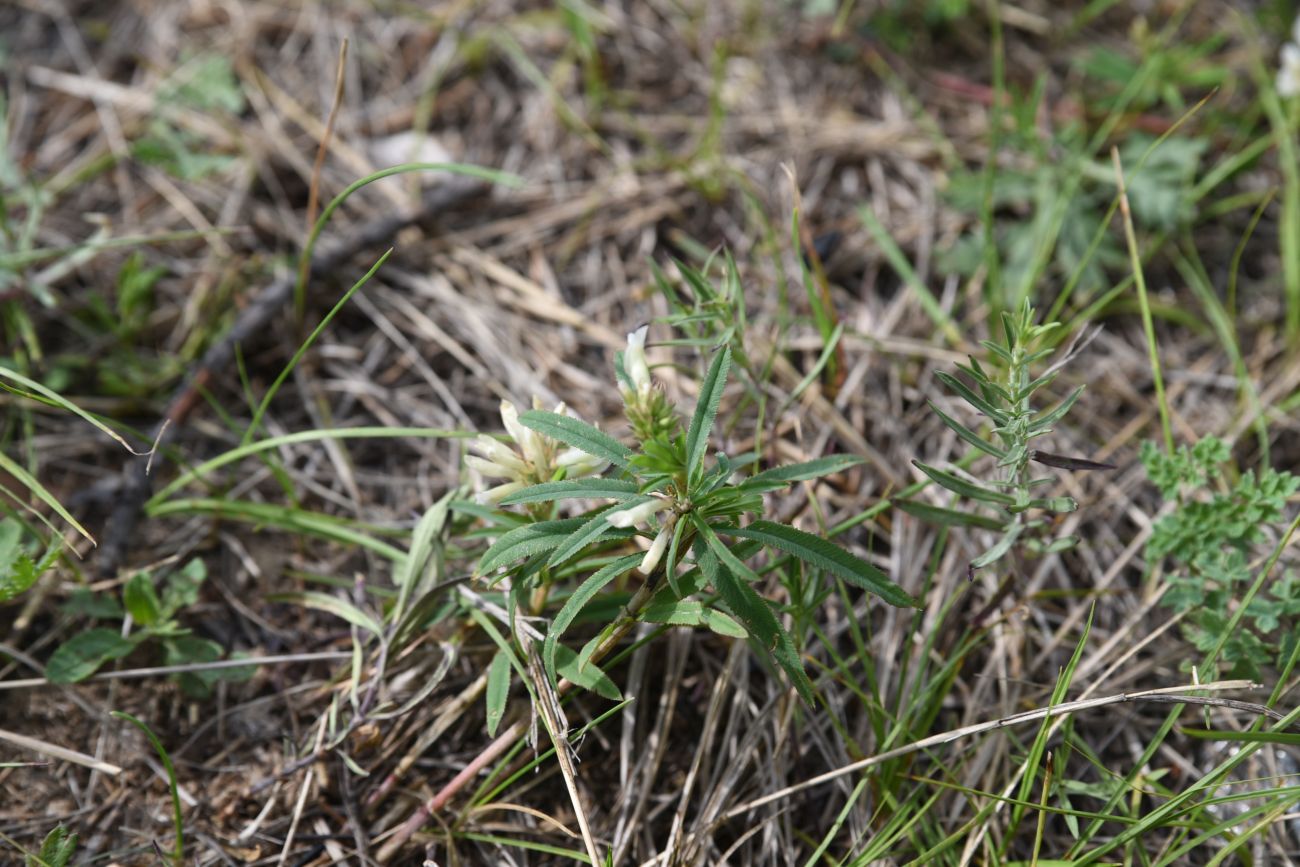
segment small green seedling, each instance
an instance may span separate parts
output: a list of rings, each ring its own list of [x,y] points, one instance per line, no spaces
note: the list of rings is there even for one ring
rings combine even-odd
[[[199,589],[207,575],[203,562],[196,558],[168,576],[161,596],[157,593],[150,573],[141,571],[133,575],[124,586],[120,605],[115,598],[84,593],[75,594],[64,609],[69,613],[87,615],[99,619],[120,619],[129,612],[136,629],[125,637],[119,628],[96,627],[79,633],[63,644],[51,656],[45,675],[54,683],[71,683],[85,680],[109,661],[125,657],[139,646],[151,640],[160,642],[166,665],[212,662],[221,658],[225,650],[216,642],[196,636],[175,619],[181,611],[197,602]],[[180,674],[179,679],[183,690],[192,697],[205,698],[216,679],[245,680],[251,675],[251,668],[236,668]]]

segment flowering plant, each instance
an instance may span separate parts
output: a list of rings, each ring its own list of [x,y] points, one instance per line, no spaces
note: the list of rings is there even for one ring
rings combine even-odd
[[[618,694],[597,664],[602,652],[635,621],[709,627],[723,634],[751,638],[783,669],[805,701],[814,698],[794,637],[781,622],[778,606],[759,592],[766,581],[748,562],[763,549],[771,551],[770,566],[792,555],[817,575],[838,578],[901,607],[918,603],[872,564],[825,539],[794,527],[762,519],[763,493],[844,470],[860,462],[855,456],[837,455],[762,471],[745,479],[741,467],[755,460],[752,455],[732,459],[719,451],[709,460],[709,444],[731,363],[730,346],[718,347],[701,382],[694,412],[687,425],[652,377],[645,349],[648,327],[630,333],[626,351],[617,355],[615,367],[635,448],[564,412],[535,409],[519,415],[503,404],[503,421],[518,450],[483,436],[474,445],[483,457],[469,459],[470,466],[485,476],[510,480],[481,495],[502,507],[525,507],[481,556],[477,574],[508,583],[511,610],[544,619],[551,592],[565,576],[585,576],[549,621],[541,648],[541,665],[553,687],[563,677],[606,694]],[[578,653],[560,642],[585,607],[613,581],[630,582],[638,571],[643,578],[620,614]],[[560,501],[612,501],[571,517],[557,517]],[[514,630],[519,649],[531,654],[530,628]],[[493,667],[508,684],[509,670],[524,670],[518,661]],[[630,542],[646,547],[643,552],[625,553]],[[489,696],[506,692],[489,684]]]

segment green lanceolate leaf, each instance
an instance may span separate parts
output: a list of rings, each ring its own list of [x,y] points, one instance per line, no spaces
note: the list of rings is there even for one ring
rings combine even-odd
[[[748,492],[759,492],[778,489],[795,482],[810,480],[833,474],[863,463],[863,459],[853,455],[833,455],[813,460],[774,468],[759,473],[744,481],[738,486]]]
[[[1085,387],[1080,385],[1054,408],[1031,422],[1028,431],[1032,433],[1044,431],[1064,416],[1079,398]]]
[[[556,651],[557,671],[560,676],[584,688],[612,701],[620,701],[623,695],[611,678],[599,667],[588,659],[584,660],[568,646],[560,645]]]
[[[637,485],[631,481],[612,479],[586,478],[544,483],[532,486],[503,498],[500,502],[502,506],[529,503],[547,502],[566,499],[611,499],[623,501],[635,498],[638,494]]]
[[[1007,507],[1015,504],[1015,498],[1009,495],[990,490],[946,471],[930,466],[914,459],[913,464],[931,479],[945,488],[965,497],[1000,506]]]
[[[1011,549],[1021,532],[1023,525],[1016,524],[991,548],[971,562],[971,568],[976,569],[983,568],[997,561],[1007,554]]]
[[[70,864],[78,843],[78,835],[67,831],[61,824],[46,835],[37,857],[29,855],[24,859],[26,867],[65,867]]]
[[[498,649],[489,666],[486,689],[486,724],[489,737],[495,737],[496,731],[505,711],[510,688],[511,666],[509,658],[503,650]]]
[[[1001,426],[1009,420],[1008,414],[987,401],[953,376],[944,372],[936,372],[935,376],[946,385],[978,410],[988,416]]]
[[[716,354],[701,385],[695,411],[686,437],[688,477],[693,481],[697,478],[708,448],[709,439],[721,399],[730,362],[730,347],[724,345]]]
[[[126,609],[131,615],[134,621],[142,626],[152,626],[161,620],[161,604],[147,572],[137,572],[128,581],[123,590],[123,601]]]
[[[943,412],[933,401],[926,401],[931,408],[950,429],[957,433],[960,438],[981,451],[998,458],[1004,458],[1006,454],[1004,450],[993,444],[986,441],[974,432]]]
[[[583,607],[606,585],[621,575],[636,567],[642,558],[642,554],[632,554],[611,562],[590,576],[576,589],[556,615],[549,628],[543,645],[542,656],[544,665],[552,681],[556,681],[559,640],[580,613]]]
[[[968,526],[991,530],[1001,530],[1005,522],[989,517],[936,506],[908,499],[896,499],[891,501],[895,507],[908,514],[928,522],[948,526]]]
[[[541,552],[557,548],[577,529],[586,522],[581,518],[535,522],[509,530],[486,550],[478,564],[478,575],[486,574],[507,563]]]
[[[759,577],[732,553],[704,521],[696,521],[698,528],[712,556],[700,558],[701,567],[719,593],[725,605],[786,673],[801,697],[809,704],[814,702],[812,685],[807,676],[791,637],[782,627],[766,600],[753,589],[752,585]]]
[[[623,467],[627,467],[632,454],[628,448],[607,434],[588,424],[572,417],[542,410],[529,410],[519,416],[520,423],[529,428],[584,452]]]
[[[95,628],[78,634],[63,644],[52,654],[46,670],[46,676],[52,683],[74,683],[85,679],[95,673],[106,662],[126,656],[135,648],[136,642],[121,636],[118,631],[105,628]]]
[[[1049,498],[1038,498],[1029,501],[1022,506],[1013,506],[1008,509],[1013,513],[1017,513],[1032,509],[1040,509],[1057,513],[1069,513],[1078,510],[1078,502],[1072,497],[1064,496]]]
[[[748,633],[735,619],[723,612],[709,607],[699,600],[685,599],[656,601],[645,608],[640,615],[641,620],[648,622],[682,626],[705,626],[717,633],[725,636],[743,638],[747,637]]]
[[[598,510],[586,520],[554,550],[546,565],[552,567],[562,564],[601,540],[608,538],[627,538],[634,535],[634,531],[611,527],[606,519],[607,513],[614,510],[615,506],[609,506]]]
[[[817,568],[833,574],[851,584],[879,596],[888,603],[901,607],[919,607],[919,602],[887,577],[881,570],[844,549],[825,539],[789,526],[759,519],[746,527],[716,527],[719,533],[758,541],[768,546],[790,554]]]
[[[295,604],[332,614],[354,625],[367,630],[380,637],[383,635],[383,627],[374,617],[349,602],[329,594],[315,591],[295,591],[286,593],[274,594],[266,597],[271,601]]]

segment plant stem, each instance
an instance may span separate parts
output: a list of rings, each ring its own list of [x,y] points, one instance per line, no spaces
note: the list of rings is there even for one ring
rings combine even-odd
[[[521,715],[489,745],[431,798],[423,804],[395,830],[378,854],[378,861],[383,864],[390,860],[410,838],[439,811],[484,768],[505,753],[516,740],[523,735],[527,727],[527,715]],[[590,662],[598,662],[617,646],[637,622],[637,616],[658,590],[658,583],[651,575],[629,601],[624,613],[616,622],[609,635],[592,653]],[[564,695],[576,685],[563,678],[557,685],[557,695]]]

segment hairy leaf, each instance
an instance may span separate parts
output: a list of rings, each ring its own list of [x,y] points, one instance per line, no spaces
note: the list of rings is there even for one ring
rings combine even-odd
[[[582,517],[531,523],[509,530],[504,534],[484,552],[477,569],[479,574],[486,574],[507,563],[541,552],[557,548],[577,529],[586,522]]]
[[[848,468],[863,463],[863,459],[853,455],[833,455],[804,462],[774,468],[760,472],[742,482],[739,487],[747,491],[756,492],[779,489],[795,482],[809,480],[840,472]]]
[[[919,602],[891,580],[878,568],[825,539],[789,526],[759,519],[746,527],[717,527],[718,532],[747,539],[752,539],[795,556],[814,567],[831,573],[851,584],[877,595],[891,604],[902,607],[919,607]]]
[[[589,478],[580,479],[549,482],[531,486],[501,499],[500,504],[504,506],[528,503],[548,502],[566,499],[611,499],[622,501],[633,499],[639,494],[636,483],[628,480]]]
[[[632,454],[628,448],[609,435],[586,423],[572,417],[542,410],[529,410],[519,416],[520,423],[529,428],[584,452],[623,467],[627,467]]]
[[[688,477],[693,481],[697,478],[708,448],[709,439],[724,389],[730,362],[730,348],[724,345],[716,354],[700,386],[698,399],[686,439]]]

